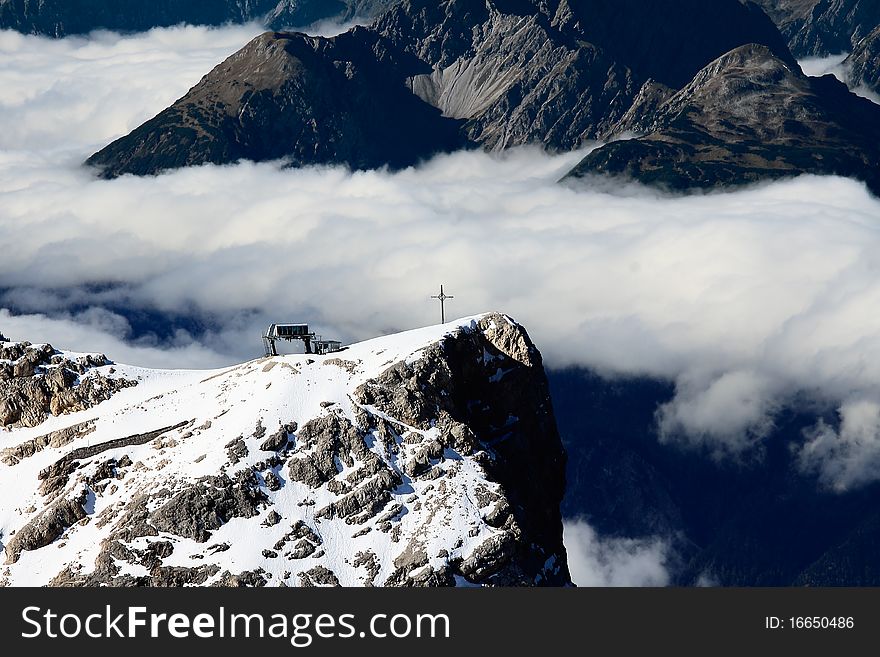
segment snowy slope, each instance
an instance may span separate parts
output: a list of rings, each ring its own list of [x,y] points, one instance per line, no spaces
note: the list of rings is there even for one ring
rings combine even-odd
[[[0,543],[7,557],[0,578],[5,585],[157,584],[362,585],[482,583],[519,584],[567,583],[558,507],[544,501],[539,509],[522,509],[520,499],[542,498],[510,487],[531,485],[514,471],[540,465],[517,462],[534,456],[505,445],[529,444],[547,455],[547,471],[552,479],[562,456],[539,356],[522,328],[502,315],[488,315],[371,340],[327,356],[299,355],[265,358],[218,371],[163,371],[111,364],[95,368],[96,376],[137,382],[89,409],[55,416],[34,427],[14,426],[0,433]],[[18,446],[51,434],[68,436],[37,450],[23,450]],[[518,412],[503,407],[505,398],[515,401]],[[542,514],[551,518],[538,528],[535,519]]]

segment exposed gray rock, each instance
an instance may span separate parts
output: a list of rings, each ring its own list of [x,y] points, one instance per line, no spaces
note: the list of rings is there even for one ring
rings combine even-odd
[[[298,427],[297,422],[292,422],[284,425],[261,444],[260,449],[263,451],[277,452],[285,448],[289,445],[292,435],[297,431]]]
[[[182,567],[155,567],[147,576],[118,575],[119,569],[108,562],[103,564],[99,557],[99,565],[94,573],[87,575],[68,567],[51,581],[50,586],[57,587],[92,587],[105,586],[129,588],[134,587],[172,587],[199,586],[204,584],[220,570],[216,565],[208,564],[192,568]]]
[[[514,536],[509,533],[504,533],[487,540],[475,549],[474,553],[465,561],[460,566],[461,573],[471,581],[483,581],[500,572],[510,562],[516,551],[516,541]]]
[[[58,354],[51,345],[33,345],[29,343],[16,343],[2,342],[0,346],[0,426],[17,426],[34,427],[42,423],[50,414],[55,416],[87,409],[108,399],[119,390],[136,385],[136,382],[115,378],[109,378],[93,369],[107,365],[105,356],[91,356],[72,360]]]
[[[214,586],[226,588],[258,588],[266,586],[268,581],[266,572],[261,569],[257,569],[253,571],[248,571],[234,575],[228,572],[223,573],[219,581],[214,584]]]
[[[189,422],[182,422],[175,425],[162,428],[157,430],[82,447],[72,450],[63,457],[39,473],[38,477],[42,482],[41,493],[48,496],[67,485],[68,476],[79,466],[79,460],[86,459],[110,450],[127,447],[142,445],[152,441],[166,433],[186,426]]]
[[[95,425],[94,421],[86,421],[29,440],[14,447],[0,450],[0,460],[7,465],[12,466],[48,447],[53,448],[60,448],[78,439],[88,435],[94,431]]]
[[[299,574],[302,586],[306,587],[329,586],[339,587],[339,581],[335,574],[324,566],[317,566],[305,572]]]
[[[295,454],[308,451],[307,455],[293,458],[288,462],[290,480],[301,482],[312,488],[316,488],[336,477],[339,472],[336,460],[348,467],[353,467],[356,460],[360,461],[371,460],[374,455],[368,450],[364,441],[364,435],[346,418],[333,413],[306,423],[298,433],[297,450]]]
[[[274,492],[279,490],[282,488],[283,484],[281,480],[275,473],[270,471],[263,476],[266,486],[269,490]]]
[[[371,587],[375,585],[375,580],[380,571],[379,560],[375,553],[371,551],[359,552],[355,555],[353,563],[354,567],[364,567],[369,575],[365,582],[365,586]]]
[[[248,455],[249,451],[243,438],[239,437],[225,445],[230,465],[235,465],[241,461],[241,459]]]
[[[319,546],[323,543],[322,539],[307,525],[301,521],[297,521],[292,527],[290,531],[275,544],[274,550],[283,550],[288,543],[295,542],[290,551],[285,553],[285,557],[294,560],[303,559],[314,554]]]
[[[63,499],[56,502],[15,534],[5,547],[7,558],[5,563],[10,564],[17,562],[22,552],[35,550],[47,546],[63,535],[70,526],[86,517],[84,506],[86,502],[86,492],[82,491],[80,495],[73,499]]]
[[[264,495],[260,492],[257,480],[249,470],[238,474],[234,480],[225,475],[200,479],[191,486],[177,494],[165,504],[149,515],[149,523],[158,530],[202,542],[209,541],[212,530],[218,529],[232,518],[240,517],[249,518],[256,516],[265,500]]]
[[[316,512],[316,518],[342,518],[351,524],[361,524],[384,509],[391,500],[391,493],[401,482],[400,476],[384,468],[379,474],[368,480],[351,492]]]

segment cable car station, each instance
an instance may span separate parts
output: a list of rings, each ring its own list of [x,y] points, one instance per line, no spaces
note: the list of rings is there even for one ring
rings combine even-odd
[[[289,342],[299,341],[303,342],[307,354],[323,355],[340,351],[342,350],[342,342],[335,340],[326,340],[309,330],[308,324],[276,324],[272,323],[263,338],[264,350],[267,357],[278,355],[276,343],[280,339]]]

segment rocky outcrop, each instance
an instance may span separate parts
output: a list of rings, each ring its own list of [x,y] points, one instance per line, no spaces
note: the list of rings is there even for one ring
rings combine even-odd
[[[86,502],[86,492],[82,491],[76,498],[57,501],[17,532],[13,538],[6,546],[7,564],[14,564],[19,558],[22,552],[34,550],[48,546],[63,534],[73,524],[85,518],[87,514],[83,508]]]
[[[793,68],[798,68],[777,30],[758,8],[735,0],[718,0],[710,5],[698,0],[671,0],[665,3],[544,0],[403,0],[378,18],[375,24],[332,39],[317,39],[298,34],[269,33],[259,37],[215,69],[172,107],[91,157],[88,162],[110,178],[128,173],[143,175],[195,164],[234,162],[243,158],[259,161],[285,158],[292,166],[333,163],[358,168],[407,166],[438,152],[470,146],[497,150],[537,142],[552,150],[573,149],[610,131],[630,107],[637,93],[650,78],[672,86],[683,85],[704,66],[733,47],[759,42]]]
[[[635,132],[646,136],[614,142],[592,152],[567,176],[569,180],[600,174],[620,176],[672,190],[726,187],[811,173],[838,175],[862,179],[875,194],[880,194],[880,107],[854,95],[832,76],[810,79],[760,46],[750,45],[726,54],[700,72],[688,86],[677,92],[655,86],[647,88],[615,133]]]
[[[394,0],[251,0],[244,2],[237,0],[194,1],[190,0],[93,0],[89,2],[71,2],[67,0],[0,0],[0,29],[12,29],[27,33],[40,34],[56,37],[86,33],[99,29],[122,31],[140,31],[183,23],[206,25],[217,25],[255,21],[277,28],[308,25],[318,21],[332,19],[346,21],[356,17],[363,18],[376,15]]]
[[[559,508],[565,486],[565,463],[540,356],[524,329],[505,316],[495,314],[462,321],[456,328],[438,327],[348,347],[343,357],[295,356],[264,359],[219,372],[176,374],[150,373],[150,388],[114,407],[113,414],[13,443],[0,470],[0,490],[15,486],[20,522],[0,530],[8,561],[0,582],[79,586],[282,585],[310,586],[569,585]],[[147,422],[167,423],[164,428],[126,436],[126,429]],[[97,545],[87,559],[67,545]],[[38,583],[28,565],[35,558],[44,563]]]
[[[110,376],[98,369],[110,365],[103,355],[83,355],[69,358],[49,345],[35,345],[25,342],[5,342],[0,342],[0,427],[18,426],[31,427],[39,425],[50,415],[56,416],[84,410],[109,399],[115,392],[135,384],[122,378]],[[46,443],[64,439],[57,437],[49,436]],[[34,451],[46,446],[37,447],[38,439],[34,443]],[[4,458],[13,453],[4,451]],[[26,453],[29,448],[21,447]]]
[[[232,518],[251,518],[257,515],[266,498],[260,491],[259,485],[253,472],[243,471],[236,476],[235,482],[225,475],[200,479],[175,495],[168,502],[149,514],[148,523],[157,530],[203,543],[209,540],[212,530],[218,529]],[[129,541],[133,537],[129,533]]]
[[[875,30],[859,42],[852,53],[845,62],[844,67],[849,77],[849,82],[857,87],[863,87],[880,95],[880,26]]]
[[[406,450],[403,472],[411,477],[430,480],[438,477],[437,465],[453,454],[469,456],[488,450],[478,457],[492,480],[501,484],[501,491],[478,489],[478,504],[486,510],[485,521],[503,531],[482,544],[469,559],[458,565],[450,564],[446,570],[420,571],[419,577],[449,582],[457,567],[470,581],[494,581],[508,585],[529,583],[553,554],[538,546],[551,544],[560,529],[554,515],[545,514],[564,493],[564,456],[557,450],[549,450],[533,436],[554,436],[556,432],[547,382],[542,373],[541,357],[523,330],[502,316],[491,316],[480,322],[481,340],[450,339],[430,347],[417,362],[398,364],[358,390],[357,397],[363,408],[374,410],[364,421],[377,434],[394,430],[382,418],[393,417],[408,427],[436,434],[433,440]],[[405,581],[431,557],[425,547],[411,543],[406,547],[413,557],[401,560],[393,577]],[[550,583],[560,583],[558,576],[550,575]],[[441,479],[437,485],[440,490],[447,484]]]

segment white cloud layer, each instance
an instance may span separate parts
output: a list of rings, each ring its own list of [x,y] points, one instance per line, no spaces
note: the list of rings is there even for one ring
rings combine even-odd
[[[668,543],[661,539],[637,540],[630,539],[602,538],[584,521],[565,523],[564,528],[564,540],[572,582],[581,587],[655,587],[668,586],[670,579],[667,563],[670,549]]]
[[[551,366],[585,365],[609,374],[642,374],[675,379],[679,395],[658,414],[664,434],[727,453],[747,449],[768,433],[775,410],[798,394],[838,405],[842,416],[859,400],[880,400],[880,215],[880,205],[860,183],[838,178],[806,177],[733,193],[667,198],[637,186],[615,190],[557,185],[556,181],[582,154],[549,156],[528,148],[497,156],[466,152],[439,157],[413,170],[351,173],[339,167],[286,170],[274,164],[196,167],[153,178],[99,181],[79,165],[91,152],[168,104],[254,33],[252,27],[218,29],[176,28],[128,37],[110,35],[55,41],[0,32],[0,125],[14,127],[0,132],[0,288],[24,317],[0,316],[0,329],[13,338],[49,340],[69,349],[106,351],[115,360],[158,366],[203,367],[260,355],[259,331],[270,321],[309,321],[326,335],[355,340],[436,321],[439,309],[428,299],[442,281],[456,297],[447,310],[458,317],[498,308],[526,324]],[[175,315],[197,314],[215,319],[199,343],[181,331],[168,343],[127,344],[126,320],[100,308],[141,307]],[[807,462],[830,481],[860,482],[878,475],[876,467],[860,471],[862,447],[844,448],[846,427],[836,441],[817,444]]]

